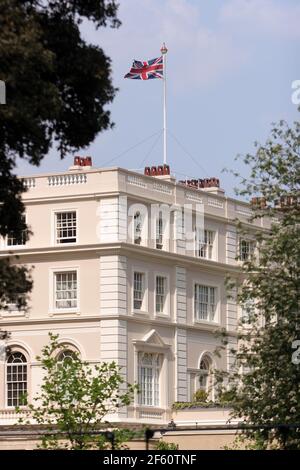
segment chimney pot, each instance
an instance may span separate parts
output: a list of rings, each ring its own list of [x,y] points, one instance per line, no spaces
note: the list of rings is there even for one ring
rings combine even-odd
[[[87,156],[85,159],[85,166],[87,166],[91,167],[92,165],[92,158],[91,156]]]
[[[157,167],[157,175],[163,175],[163,165],[162,167],[161,165]]]
[[[210,178],[211,182],[211,187],[219,187],[219,179],[215,177],[211,177],[213,178]]]
[[[169,165],[165,164],[164,163],[163,170],[163,174],[166,175],[170,175],[170,169]]]
[[[267,202],[265,197],[253,197],[251,200],[251,205],[254,207],[258,208],[263,209],[267,207]]]
[[[81,161],[80,156],[75,156],[74,159],[74,166],[80,166],[81,162],[80,164]]]
[[[152,166],[151,169],[151,176],[156,176],[157,174],[157,170],[156,166]]]

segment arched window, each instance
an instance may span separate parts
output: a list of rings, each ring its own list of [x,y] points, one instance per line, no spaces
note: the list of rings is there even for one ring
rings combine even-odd
[[[210,363],[207,357],[205,357],[201,360],[200,365],[199,384],[200,389],[205,390],[203,391],[208,392],[208,381],[210,370]]]
[[[27,361],[25,356],[20,352],[17,351],[10,354],[7,359],[6,372],[7,396],[7,406],[18,406],[25,405],[26,401],[27,387]]]
[[[134,242],[135,244],[139,244],[141,243],[142,235],[142,216],[140,212],[138,210],[134,215]]]
[[[196,374],[195,386],[195,390],[203,390],[207,395],[208,400],[214,400],[214,395],[215,395],[214,391],[213,368],[213,361],[209,354],[203,354],[200,360],[198,372]]]
[[[58,382],[56,386],[56,392],[60,395],[61,399],[73,404],[77,404],[77,399],[75,399],[70,386],[70,378],[74,375],[74,370],[72,366],[80,365],[79,362],[79,356],[77,350],[71,345],[62,345],[58,353],[56,357],[56,368],[57,374],[59,378]],[[65,347],[65,349],[61,349],[61,348]]]
[[[67,349],[63,350],[59,353],[57,358],[58,362],[63,363],[69,363],[78,358],[78,356],[75,352],[75,351],[70,349]]]

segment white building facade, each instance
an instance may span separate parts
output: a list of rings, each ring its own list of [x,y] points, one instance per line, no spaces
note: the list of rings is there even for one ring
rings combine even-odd
[[[209,399],[214,399],[211,371],[215,368],[229,369],[231,358],[228,352],[217,358],[213,353],[220,343],[214,332],[223,327],[230,333],[228,351],[236,342],[236,331],[239,312],[234,300],[228,299],[224,283],[226,275],[239,277],[240,267],[236,257],[239,250],[245,259],[251,251],[251,240],[239,240],[236,228],[236,218],[253,228],[247,220],[251,214],[248,204],[225,197],[224,192],[217,187],[197,188],[178,183],[170,176],[148,176],[119,168],[94,169],[88,166],[76,166],[64,173],[33,176],[25,179],[28,190],[24,195],[27,223],[33,234],[26,243],[11,236],[0,241],[0,257],[19,255],[18,262],[32,268],[34,285],[27,312],[17,311],[13,305],[0,312],[0,328],[12,332],[7,344],[11,351],[0,363],[0,424],[11,424],[15,419],[15,408],[22,393],[27,390],[30,399],[34,396],[41,382],[42,370],[36,357],[47,342],[49,332],[58,334],[67,354],[74,350],[85,360],[92,364],[113,360],[122,367],[122,373],[127,382],[139,384],[141,393],[137,394],[133,403],[110,418],[115,421],[167,424],[172,416],[172,404],[176,401],[190,401],[198,388],[208,391]]]

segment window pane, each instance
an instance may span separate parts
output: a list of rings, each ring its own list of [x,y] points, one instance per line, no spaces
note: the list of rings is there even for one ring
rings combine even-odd
[[[7,393],[7,406],[20,406],[24,404],[25,395],[27,392],[27,365],[25,356],[19,352],[14,353],[10,354],[7,360],[6,371]]]
[[[164,313],[165,304],[166,296],[166,278],[162,276],[156,276],[156,312],[159,313]]]
[[[248,260],[251,255],[253,254],[255,246],[254,247],[254,242],[251,240],[240,240],[240,258],[243,262],[244,261]]]
[[[241,318],[244,323],[246,322],[250,322],[251,320],[251,318],[255,310],[255,303],[253,300],[247,299],[244,304],[241,306],[242,310]]]
[[[133,297],[134,309],[138,310],[142,309],[144,294],[144,273],[134,272],[134,286]]]
[[[140,212],[136,212],[134,216],[134,243],[136,244],[140,244],[141,242],[142,224],[142,218]]]
[[[163,243],[163,223],[162,212],[159,212],[159,214],[156,223],[156,248],[161,249],[162,249]]]
[[[27,236],[26,230],[22,230],[21,234],[18,237],[14,232],[10,232],[7,237],[7,245],[10,246],[16,246],[25,245]],[[22,222],[25,224],[26,222],[25,217],[23,214],[22,218]]]
[[[196,256],[203,258],[210,259],[212,259],[213,248],[214,236],[214,232],[209,230],[204,230],[199,229],[195,230],[195,246]]]
[[[57,359],[59,363],[67,363],[67,364],[75,360],[77,360],[78,356],[77,355],[74,351],[67,349],[60,352]]]
[[[76,212],[72,211],[73,212],[68,212],[56,213],[56,242],[60,244],[63,243],[72,243],[76,242],[77,227]]]
[[[194,302],[195,318],[199,320],[205,320],[214,321],[215,312],[216,308],[216,302],[215,298],[216,294],[216,288],[196,284],[194,294]]]
[[[159,354],[139,353],[139,377],[140,399],[140,404],[148,406],[159,406],[159,382],[160,366],[161,362]]]
[[[77,308],[77,272],[76,271],[72,272],[55,273],[55,306],[57,309],[62,308]]]

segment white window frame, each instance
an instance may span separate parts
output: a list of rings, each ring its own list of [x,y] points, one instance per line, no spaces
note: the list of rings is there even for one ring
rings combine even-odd
[[[132,221],[132,231],[133,229],[132,237],[133,243],[136,245],[142,245],[143,239],[143,229],[144,219],[143,215],[140,210],[138,210],[133,214]],[[138,244],[136,241],[137,239],[136,236],[136,230],[135,217],[138,212],[139,214],[140,221],[139,240],[140,240]]]
[[[240,324],[239,326],[245,329],[249,329],[253,328],[253,322],[249,321],[250,319],[249,312],[245,312],[245,311],[247,307],[243,308],[243,305],[239,304],[238,307],[239,316]],[[255,312],[256,315],[258,312],[256,303],[253,299],[253,303],[249,298],[249,308]],[[257,323],[255,324],[261,323],[261,326],[263,326],[263,316],[257,315],[256,321]]]
[[[22,317],[27,316],[27,311],[24,309],[18,310],[17,307],[16,303],[12,303],[12,302],[7,304],[8,309],[2,309],[0,312],[0,318],[3,317],[3,318]],[[26,296],[26,294],[19,294],[22,295]]]
[[[155,234],[155,248],[161,250],[165,249],[164,248],[164,230],[165,226],[164,219],[164,214],[162,210],[159,210],[156,217]],[[161,220],[161,234],[160,231],[159,226]]]
[[[71,313],[75,313],[80,314],[80,271],[78,266],[70,266],[68,267],[59,267],[50,269],[49,284],[49,315],[58,314]],[[56,274],[65,273],[69,272],[76,272],[77,278],[77,307],[63,308],[56,308]]]
[[[238,257],[239,261],[244,262],[250,260],[253,255],[255,251],[256,246],[255,245],[255,240],[248,238],[244,238],[240,237],[239,239],[238,248]],[[249,248],[248,255],[246,258],[242,258],[242,242],[245,242],[249,244]]]
[[[138,405],[142,407],[157,408],[161,407],[161,390],[162,374],[164,358],[163,354],[159,352],[149,351],[138,351],[137,355],[138,359],[137,364],[137,371],[138,383],[140,387],[141,391],[138,397]],[[151,388],[152,392],[151,401],[150,403],[143,403],[142,398],[141,373],[142,366],[140,358],[147,354],[158,358],[159,365],[153,364],[148,366],[144,364],[144,368],[150,369],[152,372],[152,379]],[[157,389],[155,388],[157,384]]]
[[[201,356],[199,361],[198,370],[195,379],[195,393],[199,389],[205,391],[208,395],[208,399],[214,401],[215,399],[215,392],[214,375],[213,370],[214,372],[214,361],[211,354],[212,353],[204,352]],[[208,367],[207,369],[201,369],[201,361],[205,361]],[[201,377],[205,377],[205,386],[201,385],[200,382]]]
[[[195,229],[194,231],[195,235],[195,255],[197,258],[211,260],[215,260],[215,254],[216,234],[217,236],[216,231],[208,228],[205,228],[203,231],[199,229]],[[202,256],[199,254],[200,250],[200,235],[201,231],[203,232],[204,236],[204,243],[201,243],[202,247],[205,251],[206,252],[206,256]],[[209,242],[209,234],[212,234],[212,243],[205,243],[205,239],[206,237]],[[211,250],[211,256],[208,256],[208,255]]]
[[[137,267],[133,267],[132,272],[132,287],[131,291],[132,297],[132,312],[136,314],[147,314],[148,312],[148,273]],[[139,273],[143,275],[143,283],[144,281],[143,290],[144,293],[143,298],[142,305],[141,309],[135,309],[134,306],[134,277],[135,273]]]
[[[23,249],[25,248],[27,244],[27,240],[25,240],[25,243],[21,244],[12,245],[8,245],[8,236],[7,234],[4,238],[3,236],[3,247],[6,249],[14,249],[12,250],[19,249]],[[25,223],[28,225],[28,219],[27,212],[23,214]]]
[[[220,324],[220,288],[218,285],[211,283],[208,284],[200,280],[198,280],[193,282],[193,311],[194,323],[216,324]],[[195,304],[195,292],[196,286],[201,286],[215,289],[215,312],[213,321],[210,317],[207,319],[201,319],[197,318]]]
[[[56,208],[52,210],[52,225],[51,229],[52,235],[52,245],[57,246],[73,246],[79,244],[79,213],[78,208],[67,208],[63,207],[65,208]],[[67,213],[69,212],[75,212],[76,214],[76,241],[74,242],[61,243],[57,242],[57,214],[62,213]]]
[[[154,312],[156,317],[169,317],[170,315],[170,278],[169,274],[160,272],[155,272],[154,275]],[[164,311],[162,312],[157,312],[156,309],[156,281],[157,277],[162,277],[166,279],[166,291],[164,307]]]
[[[209,381],[211,373],[212,366],[211,361],[211,359],[205,356],[201,358],[199,366],[199,373],[197,379],[198,385],[198,389],[202,390],[207,393],[209,393]],[[203,361],[206,366],[207,364],[207,368],[201,368],[201,364]],[[205,383],[204,385],[200,383],[201,379],[205,379]]]
[[[80,359],[81,355],[79,351],[76,347],[71,344],[60,343],[60,350],[56,356],[56,361],[57,359],[58,363],[63,363],[63,361],[67,358],[71,359],[71,360],[76,358]],[[65,356],[62,360],[61,356]]]
[[[5,362],[4,372],[5,376],[5,408],[8,409],[14,409],[16,405],[8,405],[8,379],[7,381],[8,373],[7,375],[8,364],[14,364],[12,363],[8,363],[7,359],[10,355],[11,354],[19,353],[23,355],[26,361],[27,362],[20,363],[18,364],[22,364],[26,365],[26,389],[27,399],[29,395],[30,377],[30,365],[27,354],[20,348],[18,347],[14,347],[6,359]],[[20,405],[20,408],[24,407],[24,405]]]

